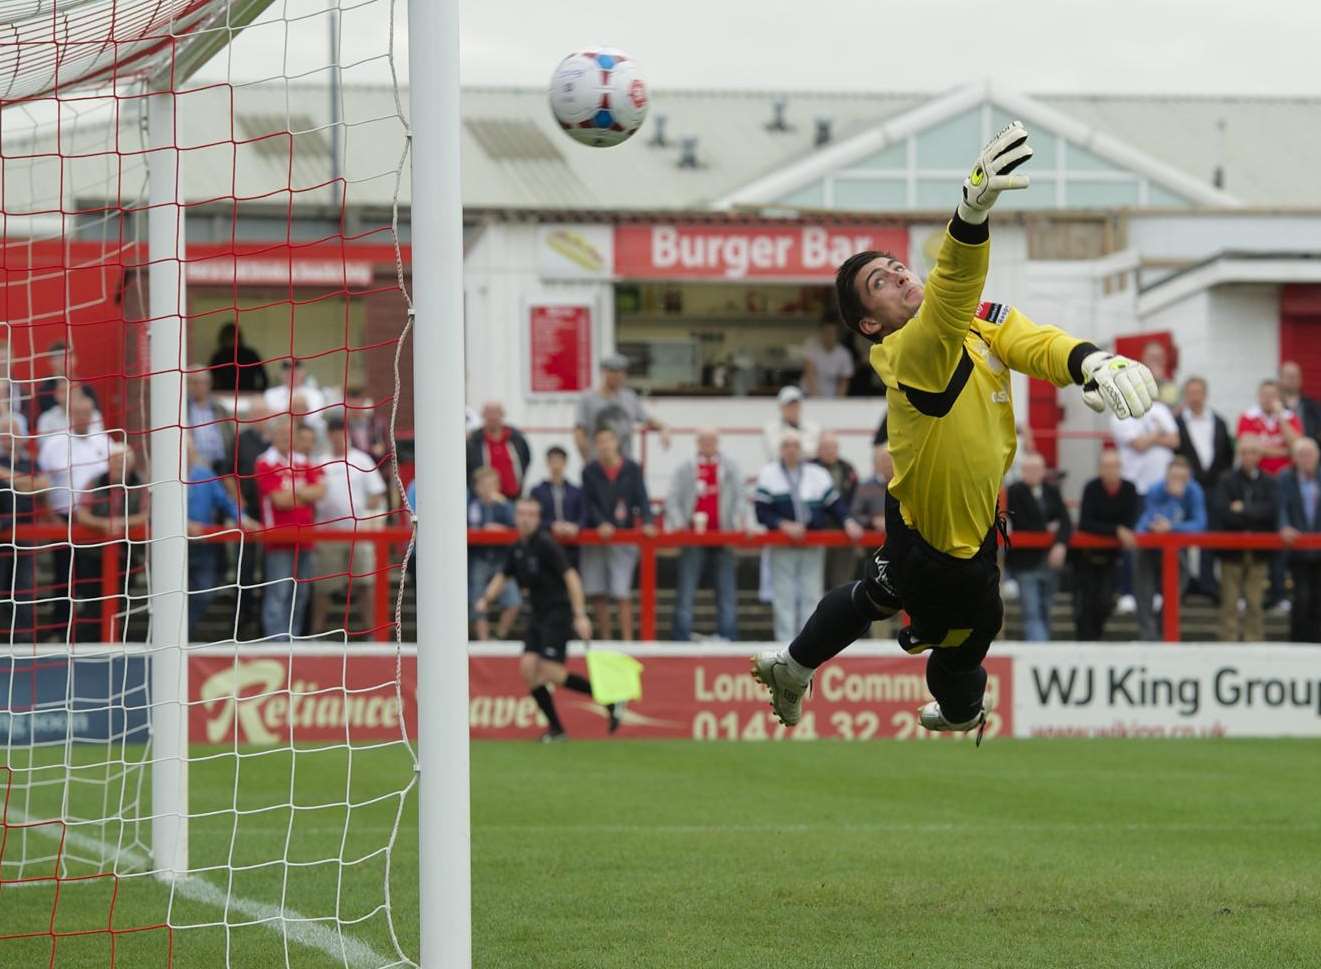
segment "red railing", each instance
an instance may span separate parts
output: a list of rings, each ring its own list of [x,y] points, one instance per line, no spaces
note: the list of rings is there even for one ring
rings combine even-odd
[[[228,544],[245,542],[257,550],[265,543],[291,545],[352,542],[372,544],[376,553],[372,595],[372,630],[386,630],[392,625],[394,604],[391,550],[407,544],[411,536],[410,529],[399,527],[359,530],[300,527],[284,527],[249,531],[216,529],[208,534],[190,537],[190,541],[214,542]],[[105,533],[79,526],[71,529],[65,524],[15,525],[11,535],[25,555],[48,554],[54,546],[70,541],[76,550],[83,553],[99,548],[102,556],[100,583],[100,617],[101,635],[104,642],[115,642],[117,602],[125,594],[124,577],[120,571],[120,544]],[[147,539],[146,529],[135,528],[126,537],[135,541]]]
[[[842,548],[853,544],[842,531],[810,532],[800,541],[778,532],[660,532],[652,535],[636,529],[616,531],[608,541],[590,529],[564,541],[568,544],[588,545],[631,544],[639,547],[639,587],[640,639],[657,639],[657,551],[692,546],[713,546],[754,551],[767,547],[817,546]],[[394,585],[391,552],[410,541],[410,529],[399,527],[355,531],[338,529],[291,527],[256,531],[220,530],[190,540],[230,543],[245,541],[257,549],[264,543],[313,544],[341,542],[370,543],[376,548],[372,617],[373,629],[385,630],[393,623]],[[1321,550],[1321,533],[1304,534],[1288,547],[1276,533],[1198,532],[1138,535],[1138,547],[1159,550],[1162,558],[1163,638],[1173,643],[1180,640],[1180,597],[1178,555],[1183,548],[1273,551],[1284,549]],[[80,550],[109,541],[103,532],[54,524],[16,526],[13,538],[45,547],[28,550],[31,555],[50,551],[51,544],[71,540]],[[101,630],[104,641],[114,642],[116,603],[123,590],[119,566],[120,543],[100,544],[103,557],[101,575]],[[510,545],[515,539],[514,531],[469,530],[468,545],[493,546]],[[1012,543],[1019,548],[1048,548],[1054,541],[1053,534],[1016,531]],[[1075,531],[1069,544],[1074,548],[1119,548],[1116,540]],[[868,531],[857,544],[861,549],[883,545],[884,532]],[[137,529],[129,537],[139,541],[147,536]]]
[[[642,640],[656,640],[656,553],[659,549],[692,546],[715,546],[752,550],[773,546],[812,546],[839,547],[853,544],[842,531],[810,532],[800,541],[778,532],[672,532],[649,535],[641,530],[617,530],[608,541],[588,529],[565,542],[584,545],[631,544],[639,547],[639,635]],[[1178,559],[1180,549],[1192,547],[1233,550],[1280,550],[1287,547],[1302,550],[1321,550],[1321,533],[1308,533],[1288,547],[1276,533],[1206,532],[1150,534],[1137,535],[1139,548],[1160,550],[1162,559],[1163,638],[1171,643],[1180,641],[1180,595]],[[1052,533],[1034,533],[1015,531],[1011,539],[1018,548],[1048,548],[1055,542]],[[1095,535],[1075,532],[1069,544],[1074,548],[1119,548],[1117,540]],[[507,545],[513,540],[511,532],[469,531],[470,545]],[[867,531],[857,546],[867,549],[884,544],[883,532]]]

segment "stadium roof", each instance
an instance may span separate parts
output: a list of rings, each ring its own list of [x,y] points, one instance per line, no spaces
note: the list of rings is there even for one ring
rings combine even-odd
[[[565,138],[551,119],[543,89],[465,89],[462,137],[464,203],[472,209],[589,212],[593,210],[692,211],[710,208],[774,174],[809,169],[820,159],[889,124],[922,117],[969,95],[976,85],[939,95],[720,91],[657,91],[648,123],[632,141],[612,149],[590,149]],[[1201,206],[1238,203],[1255,208],[1321,208],[1321,185],[1310,171],[1321,152],[1321,98],[1252,98],[1093,96],[1024,97],[1005,92],[1002,107],[1027,104],[1075,132],[1085,132],[1145,177],[1191,190],[1178,193]],[[330,164],[327,86],[279,81],[209,89],[180,99],[180,144],[187,147],[184,189],[190,202],[242,196],[256,203],[284,204],[271,190],[294,183],[296,205],[327,203]],[[107,186],[123,192],[123,179],[141,158],[106,156],[107,124],[121,125],[121,152],[139,135],[126,103],[109,99],[79,104],[76,122],[66,115],[60,145],[67,165],[62,182],[7,178],[5,195],[9,212],[67,209],[71,198],[106,198]],[[388,86],[346,85],[343,91],[344,163],[350,205],[389,206],[405,138],[393,91]],[[49,128],[17,106],[4,112],[3,143],[11,171],[22,154],[51,151]],[[819,120],[829,120],[830,142],[824,150],[813,145]],[[694,139],[695,167],[680,166],[684,139]],[[770,128],[777,101],[783,104],[784,131]],[[1224,170],[1223,195],[1211,183],[1217,165]],[[215,119],[229,115],[233,96],[233,135]],[[405,206],[410,196],[407,172],[399,191]],[[43,204],[54,191],[63,196],[63,204]],[[665,145],[654,143],[663,128]],[[412,160],[421,172],[426,159]]]
[[[465,89],[463,151],[465,203],[477,207],[693,209],[712,205],[765,176],[802,163],[822,150],[813,147],[817,119],[829,119],[832,147],[952,94],[878,93],[810,93],[775,91],[654,91],[649,122],[632,141],[613,149],[591,149],[572,143],[557,131],[540,89]],[[1213,176],[1217,165],[1223,169],[1225,201],[1254,207],[1321,208],[1321,185],[1312,176],[1312,161],[1321,151],[1321,98],[1048,95],[1027,99],[1081,128],[1095,132],[1214,194]],[[537,130],[555,147],[558,158],[527,160],[490,152],[480,136],[484,122],[512,119]],[[680,168],[681,138],[695,138],[698,168]],[[776,100],[783,100],[788,131],[768,131]],[[652,145],[658,120],[663,118],[668,147]]]

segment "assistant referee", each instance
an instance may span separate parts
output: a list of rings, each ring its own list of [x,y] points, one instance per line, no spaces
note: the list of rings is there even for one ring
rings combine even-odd
[[[784,724],[797,724],[814,670],[864,634],[872,622],[906,610],[912,622],[899,633],[900,646],[913,655],[930,649],[925,678],[933,700],[921,708],[921,725],[937,732],[985,730],[983,658],[1004,620],[996,561],[999,489],[1017,448],[1011,389],[1011,370],[1050,381],[1058,387],[1081,384],[1086,404],[1124,419],[1144,415],[1158,392],[1153,376],[1142,364],[1106,352],[1055,327],[1036,324],[1014,308],[981,299],[989,263],[989,211],[1001,191],[1026,189],[1028,178],[1011,173],[1032,156],[1024,127],[1016,121],[998,134],[980,153],[963,187],[963,199],[949,224],[936,264],[925,287],[905,265],[889,254],[871,251],[854,254],[837,270],[836,285],[841,316],[848,326],[874,343],[868,359],[886,389],[890,443],[895,472],[887,487],[886,544],[871,556],[864,578],[829,591],[790,647],[752,657],[752,674],[770,690],[773,710]]]
[[[514,520],[519,539],[510,549],[501,570],[494,575],[475,607],[485,613],[488,603],[497,599],[508,577],[516,580],[531,604],[520,671],[533,698],[550,726],[542,741],[564,741],[567,737],[548,686],[552,685],[591,695],[590,679],[566,670],[568,641],[576,635],[586,643],[592,637],[592,626],[586,612],[582,583],[576,570],[570,566],[564,549],[541,528],[541,508],[537,499],[523,498],[516,505]],[[621,724],[622,704],[606,705],[609,732],[613,734]]]

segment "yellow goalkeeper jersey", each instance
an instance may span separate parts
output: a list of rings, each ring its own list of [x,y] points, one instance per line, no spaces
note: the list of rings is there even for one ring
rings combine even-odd
[[[963,559],[974,557],[995,520],[1000,484],[1013,461],[1017,445],[1010,370],[1048,380],[1062,388],[1075,382],[1069,366],[1070,353],[1083,342],[1055,327],[1037,324],[1008,305],[981,302],[989,258],[989,240],[973,246],[959,241],[947,232],[936,265],[927,282],[918,315],[870,350],[870,363],[887,388],[889,444],[895,469],[888,489],[900,502],[904,520],[938,550]]]

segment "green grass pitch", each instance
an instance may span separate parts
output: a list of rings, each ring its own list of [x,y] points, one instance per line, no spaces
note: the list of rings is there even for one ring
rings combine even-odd
[[[687,742],[478,743],[473,746],[474,965],[483,969],[763,969],[768,966],[985,969],[1314,967],[1321,958],[1321,770],[1321,744],[1304,741],[996,741],[979,750],[957,743],[698,744]],[[241,811],[234,837],[234,757],[217,755],[192,767],[192,809],[222,812],[192,828],[193,864],[225,864],[232,847],[233,893],[259,906],[281,904],[315,919],[339,914],[356,945],[347,960],[291,939],[286,961],[298,969],[393,958],[383,913],[383,847],[394,818],[390,793],[407,782],[411,764],[402,749],[386,748],[346,753],[340,749],[269,753],[238,760]],[[182,929],[174,933],[174,965],[183,969],[284,967],[287,942],[251,916],[229,914],[230,926]],[[417,956],[416,811],[409,803],[396,844],[390,895],[404,953]],[[163,920],[169,895],[150,878],[120,881],[115,923],[122,926]],[[0,890],[0,934],[49,922],[53,899],[40,885]],[[104,917],[109,897],[95,882],[64,888],[58,914],[63,931]],[[62,939],[56,966],[104,969],[111,964],[103,936]],[[117,939],[117,966],[164,966],[158,932]],[[175,895],[173,920],[180,925],[226,921],[215,901]],[[0,966],[45,965],[50,942],[0,943]],[[4,877],[12,877],[14,843],[11,832]],[[228,869],[202,876],[224,888]],[[296,866],[262,866],[287,854]],[[341,869],[338,858],[363,860]]]

